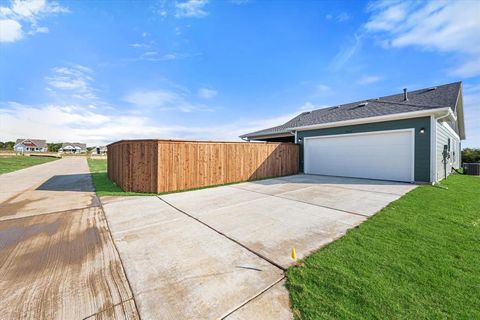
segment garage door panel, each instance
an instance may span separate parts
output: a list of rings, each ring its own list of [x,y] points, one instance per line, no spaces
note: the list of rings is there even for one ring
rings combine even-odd
[[[307,173],[388,180],[407,181],[413,181],[413,129],[411,130],[399,130],[384,132],[374,132],[366,134],[359,134],[313,137],[305,138],[305,172]]]

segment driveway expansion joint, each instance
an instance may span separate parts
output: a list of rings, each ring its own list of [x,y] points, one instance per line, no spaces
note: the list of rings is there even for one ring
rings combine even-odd
[[[251,192],[266,195],[283,199],[315,206],[324,208],[343,212],[349,214],[365,217],[369,218],[370,216],[368,215],[354,212],[336,208],[331,207],[312,203],[310,202],[298,200],[280,196],[281,195],[276,195],[268,194],[257,191],[250,190],[238,187],[230,186],[226,186],[233,188]],[[289,192],[285,192],[283,193],[287,193]]]
[[[119,302],[108,307],[86,317],[82,318],[82,320],[86,320],[91,318],[104,312],[112,309],[127,302],[131,301],[135,302],[134,303],[136,307],[135,299],[134,301],[133,295],[132,298],[127,299]],[[140,316],[137,309],[137,315],[139,318],[140,320]]]
[[[266,292],[286,278],[285,272],[284,274],[283,272],[283,276],[279,279],[261,291],[257,294],[253,296],[247,300],[243,303],[239,305],[225,315],[221,318],[222,320],[225,319],[255,299],[266,293]]]
[[[278,264],[272,260],[259,253],[258,253],[240,242],[230,237],[224,233],[216,229],[208,224],[197,218],[182,210],[178,208],[159,196],[156,196],[157,198],[179,212],[198,222],[226,238],[240,246],[259,257],[264,260],[275,266],[284,272],[288,269]]]
[[[114,247],[116,251],[127,283],[130,291],[132,295],[132,298],[125,301],[133,300],[137,315],[139,320],[141,320],[141,318],[136,300],[135,298],[133,289],[126,271],[126,269],[118,248],[114,238],[111,232],[111,229],[107,218],[105,212],[102,201],[101,200],[98,196],[94,196],[97,198],[99,205],[100,210],[103,217],[107,226],[108,233],[110,237]],[[122,303],[125,302],[124,300]]]
[[[365,192],[392,195],[400,196],[404,194],[402,192],[402,194],[391,192],[380,191],[372,190],[366,190],[350,187],[341,186],[330,184],[326,184],[327,186],[346,190],[352,190]],[[281,177],[277,178],[276,179],[284,181],[290,183],[296,183]],[[347,177],[333,176],[313,175],[314,176],[332,177],[337,178],[345,178]],[[366,179],[360,178],[356,178],[354,179],[359,179],[371,181],[384,181],[382,180]],[[402,183],[393,181],[391,181],[399,185],[402,185]],[[410,183],[410,185],[415,185],[415,183]],[[308,186],[304,188],[309,188],[312,186]],[[408,183],[403,183],[406,185],[408,185]]]

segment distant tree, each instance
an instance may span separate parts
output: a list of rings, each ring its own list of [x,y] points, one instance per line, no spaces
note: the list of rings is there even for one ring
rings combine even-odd
[[[465,163],[479,163],[480,161],[480,148],[466,148],[462,150],[462,162]]]
[[[13,150],[13,148],[15,144],[15,142],[11,141],[7,141],[5,142],[0,142],[0,149],[7,150]]]
[[[62,144],[63,143],[47,143],[48,147],[48,151],[51,152],[59,152],[57,151],[61,148]]]

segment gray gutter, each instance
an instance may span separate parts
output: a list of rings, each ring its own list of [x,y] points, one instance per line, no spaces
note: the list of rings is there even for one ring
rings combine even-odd
[[[286,137],[294,136],[295,135],[290,132],[280,132],[277,134],[271,134],[265,133],[267,134],[251,135],[246,134],[248,135],[238,136],[242,139],[246,138],[250,140],[261,139],[273,138]]]

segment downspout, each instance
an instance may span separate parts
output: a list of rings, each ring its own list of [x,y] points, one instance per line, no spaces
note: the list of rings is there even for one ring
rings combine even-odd
[[[436,118],[437,121],[446,117],[449,116],[451,111],[449,110],[451,109],[449,109],[446,114],[438,118]]]
[[[298,138],[297,131],[295,130],[291,131],[290,133],[294,135],[294,143],[297,144],[298,144]]]

